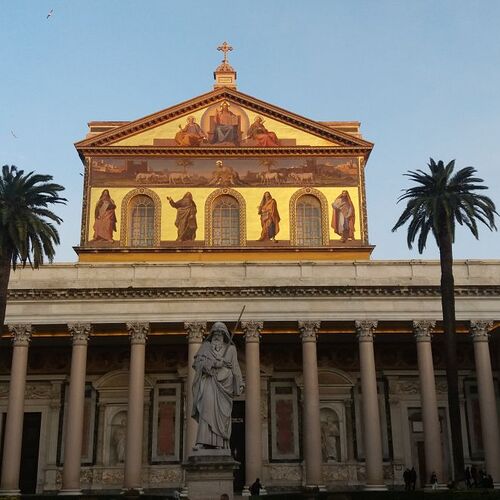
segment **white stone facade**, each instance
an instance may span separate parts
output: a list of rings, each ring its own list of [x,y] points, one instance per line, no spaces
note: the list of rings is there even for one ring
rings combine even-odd
[[[435,389],[443,465],[442,483],[451,475],[451,457],[446,388],[440,333],[439,261],[364,261],[348,262],[93,264],[57,264],[36,270],[20,269],[11,275],[6,325],[32,325],[30,351],[24,394],[24,412],[41,413],[36,492],[56,491],[62,489],[64,447],[72,346],[68,325],[84,323],[92,326],[88,347],[83,406],[85,427],[79,487],[84,490],[120,490],[127,482],[126,434],[130,384],[138,381],[143,390],[142,440],[134,444],[143,448],[140,470],[129,463],[144,489],[181,489],[184,483],[182,462],[186,455],[188,390],[188,330],[220,319],[233,325],[242,307],[246,305],[244,321],[259,322],[258,333],[249,337],[260,349],[257,365],[247,363],[243,335],[239,336],[238,350],[243,373],[260,373],[260,424],[261,456],[246,457],[253,475],[258,470],[267,489],[315,486],[333,489],[401,485],[403,469],[414,464],[419,469],[424,440],[420,381],[412,322],[422,320],[437,322],[432,343],[435,372]],[[460,340],[463,434],[466,463],[484,467],[485,449],[478,427],[485,382],[478,388],[474,366],[474,346],[468,330],[483,325],[493,337],[490,348],[494,379],[500,351],[494,334],[500,329],[500,261],[459,261],[455,263],[456,311]],[[380,419],[379,443],[362,434],[368,423],[363,418],[362,365],[374,359],[375,409]],[[10,379],[9,371],[13,349],[4,333],[0,366],[0,412],[6,414]],[[129,355],[135,344],[130,342],[126,325],[132,323],[145,329],[137,353],[146,366],[134,365],[134,382],[130,380]],[[311,437],[303,428],[304,422],[317,422],[321,428],[321,451],[308,449],[304,441]],[[244,416],[235,416],[232,429],[244,429]],[[320,477],[313,477],[308,463],[319,463]],[[372,321],[375,335],[359,331]],[[253,404],[243,395],[239,400],[243,406]],[[256,478],[243,476],[246,487]],[[419,470],[422,479],[429,474]]]

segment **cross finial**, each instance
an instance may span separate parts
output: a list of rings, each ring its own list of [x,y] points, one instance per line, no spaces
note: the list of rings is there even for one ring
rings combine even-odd
[[[233,50],[233,47],[229,45],[225,40],[223,43],[223,44],[218,47],[217,48],[218,51],[222,51],[224,52],[224,56],[223,63],[227,63],[227,53]]]

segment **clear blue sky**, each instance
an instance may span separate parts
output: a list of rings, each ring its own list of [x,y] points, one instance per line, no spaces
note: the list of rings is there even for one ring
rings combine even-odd
[[[367,168],[367,185],[369,234],[376,259],[421,258],[406,248],[406,230],[390,231],[403,207],[395,204],[401,188],[409,185],[402,174],[409,169],[425,168],[430,156],[447,161],[456,158],[458,167],[474,165],[490,189],[487,193],[500,206],[500,0],[339,1],[260,0],[228,2],[146,0],[2,0],[0,16],[0,163],[52,174],[56,181],[66,186],[69,205],[58,211],[65,221],[61,229],[62,242],[56,261],[76,261],[72,246],[79,243],[82,189],[82,165],[72,144],[86,135],[88,120],[132,120],[211,90],[213,71],[222,57],[215,49],[225,39],[235,47],[229,59],[238,72],[238,90],[316,120],[361,120],[364,137],[376,144]],[[500,235],[483,228],[478,242],[464,231],[458,231],[455,249],[456,258],[500,258]],[[432,240],[422,258],[437,258],[437,251]]]

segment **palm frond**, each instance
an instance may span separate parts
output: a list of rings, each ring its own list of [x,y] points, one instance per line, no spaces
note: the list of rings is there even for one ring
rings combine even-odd
[[[478,222],[484,224],[491,230],[496,230],[495,215],[498,215],[494,202],[487,196],[475,193],[489,188],[481,184],[484,180],[476,176],[477,172],[475,168],[470,166],[461,169],[454,173],[455,165],[455,160],[450,161],[446,166],[442,160],[437,162],[430,157],[429,171],[419,170],[409,171],[403,175],[411,180],[415,185],[403,190],[402,194],[398,197],[397,202],[406,201],[407,205],[392,229],[393,232],[408,223],[407,234],[407,242],[409,249],[417,239],[419,254],[425,249],[428,235],[431,231],[439,247],[440,245],[439,236],[444,231],[454,241],[456,223],[466,226],[477,239],[479,237]]]
[[[62,222],[61,218],[50,210],[51,205],[65,204],[67,200],[59,195],[65,188],[51,181],[53,176],[38,174],[31,172],[26,173],[14,166],[3,165],[1,170],[0,181],[0,255],[11,255],[11,261],[14,268],[19,261],[23,266],[27,264],[35,268],[44,263],[45,256],[51,262],[55,255],[55,247],[60,241],[56,226]]]

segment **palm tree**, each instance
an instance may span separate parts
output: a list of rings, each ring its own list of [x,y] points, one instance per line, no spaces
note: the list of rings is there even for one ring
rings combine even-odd
[[[51,263],[55,254],[54,246],[59,244],[59,236],[56,228],[53,223],[60,224],[63,220],[47,208],[53,204],[64,204],[67,199],[59,197],[59,193],[65,189],[61,186],[50,182],[53,176],[35,174],[31,172],[27,174],[13,166],[3,165],[0,177],[0,332],[4,325],[7,296],[7,291],[11,268],[15,269],[18,262],[24,267],[28,263],[33,268],[37,268],[43,263],[45,255]]]
[[[464,463],[460,413],[456,340],[455,308],[452,246],[454,242],[456,222],[469,228],[473,235],[478,239],[477,221],[483,223],[491,230],[496,230],[495,221],[496,208],[494,202],[488,197],[475,192],[489,188],[481,184],[483,179],[475,177],[476,171],[473,167],[466,167],[453,174],[455,161],[451,161],[445,166],[442,160],[436,163],[431,157],[429,165],[430,173],[419,170],[404,174],[418,185],[404,190],[398,201],[408,200],[406,208],[393,228],[393,232],[408,222],[407,242],[410,249],[418,236],[418,252],[422,253],[426,245],[428,235],[431,231],[439,248],[441,271],[441,298],[446,349],[448,401],[452,443],[454,478],[458,481],[463,481]]]

